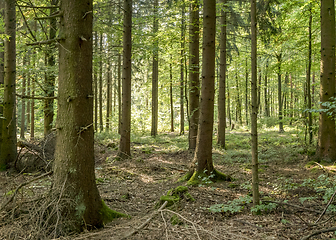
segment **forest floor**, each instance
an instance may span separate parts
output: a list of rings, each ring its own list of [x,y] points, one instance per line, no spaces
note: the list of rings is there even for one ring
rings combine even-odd
[[[335,169],[333,163],[315,163],[310,156],[313,151],[302,142],[302,132],[293,128],[280,133],[275,129],[261,130],[259,136],[259,173],[262,204],[257,213],[251,211],[251,165],[250,134],[244,129],[227,132],[227,150],[213,148],[213,159],[215,168],[233,178],[231,182],[226,181],[211,183],[207,180],[198,186],[188,186],[188,191],[196,201],[182,199],[174,205],[158,211],[161,204],[160,197],[178,186],[186,186],[186,182],[177,182],[187,171],[193,156],[192,152],[187,150],[187,136],[180,136],[170,133],[163,133],[155,138],[146,135],[133,137],[132,142],[132,157],[124,161],[116,161],[116,144],[117,140],[100,136],[96,138],[95,154],[96,160],[96,180],[102,198],[110,208],[131,216],[131,218],[122,218],[116,219],[101,229],[61,238],[62,239],[183,239],[300,239],[318,230],[334,227],[336,206],[330,204],[326,213],[315,223],[325,208],[335,189]],[[34,177],[35,174],[16,175],[0,174],[0,184],[5,187],[0,189],[0,201],[4,202],[10,190]],[[0,219],[0,239],[12,239],[2,237],[9,236],[8,232],[25,226],[5,223]],[[336,239],[335,231],[317,235],[308,239]],[[134,234],[126,238],[125,236],[139,227],[152,216],[151,220]],[[47,180],[42,180],[34,184],[35,188],[45,185]],[[33,239],[28,237],[19,239]]]

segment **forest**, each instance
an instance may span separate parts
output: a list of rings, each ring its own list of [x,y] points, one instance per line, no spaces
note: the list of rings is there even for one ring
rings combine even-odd
[[[0,0],[0,239],[119,239],[189,239],[193,240],[252,239],[336,239],[336,146],[335,115],[336,111],[335,74],[335,0],[74,0]]]

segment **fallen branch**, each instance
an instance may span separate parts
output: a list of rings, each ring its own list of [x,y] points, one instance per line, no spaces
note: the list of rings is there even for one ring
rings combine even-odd
[[[320,220],[325,213],[332,202],[334,197],[336,194],[336,190],[335,190],[329,201],[327,205],[319,217],[314,223],[315,224],[320,221]]]
[[[12,201],[13,201],[14,198],[19,190],[23,187],[35,181],[43,178],[52,174],[53,172],[54,171],[50,171],[46,173],[41,175],[26,182],[19,185],[15,190],[13,194],[9,200],[8,198],[8,201],[4,204],[3,205],[2,207],[1,205],[0,211],[1,211]]]
[[[320,212],[316,210],[310,209],[296,205],[282,202],[271,201],[267,200],[263,200],[262,202],[268,202],[277,204],[281,205],[285,205],[297,208],[303,210],[313,212],[319,214],[320,214]]]
[[[127,239],[131,236],[135,234],[150,222],[154,217],[155,216],[159,213],[165,208],[168,203],[168,201],[165,201],[161,207],[155,212],[151,214],[149,218],[141,225],[128,234],[122,238],[121,239],[121,240],[126,239]]]
[[[323,233],[336,231],[336,227],[332,227],[334,228],[325,229],[317,231],[309,235],[302,238],[300,239],[303,240],[307,240],[313,236],[319,235],[319,234]]]

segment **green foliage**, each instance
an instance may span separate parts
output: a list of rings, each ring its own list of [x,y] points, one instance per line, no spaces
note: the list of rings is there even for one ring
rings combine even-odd
[[[167,207],[174,206],[172,205],[176,206],[182,199],[186,199],[188,201],[195,201],[195,200],[188,191],[188,187],[184,186],[179,186],[174,189],[170,189],[167,193],[167,194],[160,197],[160,200],[158,204],[156,205],[162,204],[166,201],[168,202],[167,205]]]
[[[229,181],[233,180],[228,176],[214,169],[214,171],[213,171],[208,174],[207,171],[209,170],[205,169],[204,171],[200,173],[196,171],[195,171],[190,179],[189,179],[187,184],[193,186],[197,186],[197,184],[200,188],[204,184],[206,185],[211,184],[215,181]]]
[[[252,213],[257,213],[255,214],[263,212],[266,213],[271,211],[275,209],[276,209],[277,205],[276,203],[271,203],[263,204],[263,203],[252,207],[251,210]]]
[[[214,213],[219,212],[229,213],[232,214],[240,212],[244,209],[245,205],[251,203],[252,201],[252,197],[247,195],[246,196],[242,196],[237,199],[231,200],[233,201],[228,201],[227,204],[217,204],[213,205],[208,208],[209,211]]]
[[[170,220],[172,225],[182,225],[183,223],[182,219],[181,221],[180,219],[175,213],[171,218]]]

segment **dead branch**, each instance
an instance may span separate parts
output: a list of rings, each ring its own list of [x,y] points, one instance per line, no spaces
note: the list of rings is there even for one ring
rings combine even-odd
[[[63,38],[56,38],[54,39],[49,39],[44,41],[29,43],[25,45],[29,46],[40,45],[51,44],[55,42],[57,42],[61,40],[63,40]]]
[[[159,213],[165,208],[168,203],[168,201],[165,201],[161,207],[155,212],[151,214],[149,218],[141,225],[128,234],[122,238],[120,238],[122,239],[120,240],[127,239],[131,236],[135,234],[149,223],[154,217],[155,216]]]
[[[303,210],[316,213],[320,214],[320,212],[316,210],[310,209],[296,205],[282,202],[271,201],[267,200],[263,200],[262,202],[268,202],[277,204],[281,205],[285,205],[297,208]]]
[[[42,6],[26,5],[16,5],[19,7],[26,8],[41,9],[55,9],[60,7],[58,6]]]
[[[318,234],[329,232],[336,231],[336,227],[332,227],[334,228],[330,228],[317,231],[309,235],[302,238],[300,239],[303,240],[307,240],[313,236],[320,235]]]
[[[53,172],[54,171],[50,171],[46,173],[41,175],[26,182],[19,185],[15,190],[11,197],[6,203],[1,206],[0,210],[1,212],[4,208],[5,207],[12,201],[13,201],[14,198],[19,190],[23,187],[35,181],[43,178],[52,174]]]
[[[62,17],[63,15],[63,13],[61,12],[57,12],[54,14],[49,16],[43,17],[36,17],[33,19],[38,20],[42,20],[54,18],[58,17]]]
[[[57,99],[57,97],[41,97],[43,96],[39,97],[34,97],[36,96],[32,97],[34,96],[22,95],[16,94],[17,97],[19,97],[23,99],[30,99],[45,100],[50,100]]]
[[[336,194],[336,190],[335,190],[329,201],[327,205],[319,217],[314,223],[315,224],[320,221],[320,220],[325,213],[332,202],[334,197]]]

